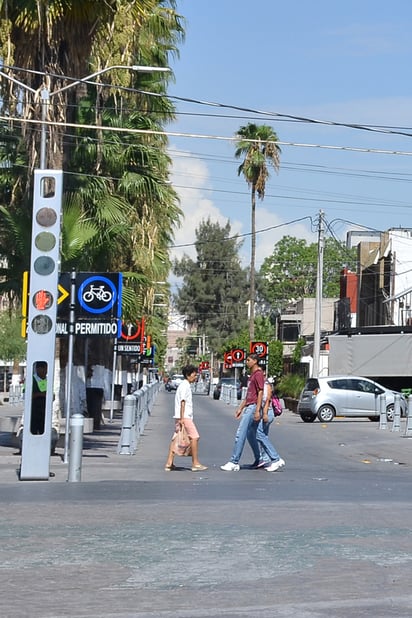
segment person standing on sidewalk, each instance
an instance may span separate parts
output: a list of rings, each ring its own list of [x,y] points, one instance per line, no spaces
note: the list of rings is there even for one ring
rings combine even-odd
[[[45,415],[47,384],[47,374],[48,366],[46,361],[37,361],[34,367],[32,387],[32,400],[31,413],[30,432],[34,435],[42,435],[45,431]],[[51,445],[51,453],[53,456],[59,437],[60,421],[60,417],[57,411],[53,405],[52,420]],[[22,450],[23,431],[24,419],[24,412],[19,423],[18,429],[15,436],[18,438],[20,451]]]
[[[190,440],[192,457],[192,471],[204,471],[208,467],[203,465],[199,462],[198,455],[198,450],[199,434],[193,420],[193,406],[191,385],[197,380],[197,368],[193,365],[188,365],[182,368],[182,373],[185,379],[180,383],[176,391],[174,406],[175,432],[183,425],[186,430]],[[174,461],[173,439],[169,448],[168,458],[165,467],[165,471],[175,470]]]
[[[262,416],[255,434],[259,445],[260,455],[259,460],[256,459],[252,467],[258,468],[263,467],[269,472],[273,472],[284,466],[285,462],[279,455],[275,447],[269,438],[269,432],[270,426],[275,417],[272,405],[272,396],[275,391],[268,379],[265,382],[262,404]],[[248,442],[253,444],[253,436],[248,434]],[[254,431],[250,429],[250,434]]]
[[[255,460],[259,460],[260,453],[256,435],[257,428],[261,418],[261,410],[265,378],[264,374],[258,364],[259,356],[253,353],[247,356],[246,363],[250,374],[246,396],[237,409],[235,413],[235,418],[240,418],[240,422],[236,433],[234,446],[230,460],[224,465],[220,466],[222,471],[240,471],[239,461],[242,454],[245,443],[248,438],[254,454]]]

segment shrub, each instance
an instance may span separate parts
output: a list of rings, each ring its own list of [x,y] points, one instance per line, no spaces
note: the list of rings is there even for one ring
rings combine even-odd
[[[296,374],[286,374],[280,378],[276,385],[279,390],[280,394],[284,397],[299,398],[300,393],[304,385],[306,380],[303,376]]]

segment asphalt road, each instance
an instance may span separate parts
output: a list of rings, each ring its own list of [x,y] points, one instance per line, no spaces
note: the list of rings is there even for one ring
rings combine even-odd
[[[44,618],[70,616],[94,618],[131,617],[287,618],[410,617],[412,604],[410,587],[412,563],[411,488],[412,440],[400,433],[382,430],[368,420],[335,419],[331,424],[305,424],[295,415],[287,411],[272,425],[271,436],[287,466],[275,474],[246,468],[253,458],[247,445],[239,473],[222,472],[218,467],[229,459],[236,427],[233,408],[200,395],[195,396],[195,415],[201,435],[200,460],[210,467],[203,473],[191,473],[189,460],[175,458],[180,470],[169,472],[163,470],[172,424],[173,394],[161,392],[134,456],[117,456],[118,426],[105,426],[99,435],[85,436],[82,483],[66,483],[67,469],[58,456],[51,461],[56,476],[48,482],[23,482],[16,480],[13,450],[0,447],[0,582],[2,593],[2,616]]]

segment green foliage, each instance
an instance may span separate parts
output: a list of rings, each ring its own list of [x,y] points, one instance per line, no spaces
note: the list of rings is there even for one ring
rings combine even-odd
[[[255,319],[255,328],[254,341],[267,341],[273,338],[275,334],[273,325],[268,316],[257,315]]]
[[[275,246],[272,255],[265,259],[260,270],[259,285],[259,294],[272,308],[281,309],[291,302],[307,297],[312,297],[316,296],[317,260],[318,251],[316,243],[309,244],[304,240],[285,235]],[[331,238],[326,238],[324,252],[323,297],[339,297],[339,284],[340,272],[344,265],[356,270],[356,249],[348,250],[344,244]]]
[[[15,314],[10,315],[7,311],[0,314],[0,358],[4,361],[12,363],[15,361],[20,361],[24,359],[26,354],[26,346],[25,339],[21,337],[21,318]]]
[[[219,351],[219,357],[223,359],[224,352],[234,349],[244,349],[248,354],[250,346],[249,332],[247,328],[243,328],[242,331],[231,337],[229,337],[223,342]]]
[[[306,380],[303,376],[296,374],[286,374],[280,378],[276,384],[279,390],[281,395],[285,397],[291,397],[295,399],[299,398],[300,393],[302,390]]]
[[[176,275],[183,278],[183,282],[175,298],[175,303],[179,312],[186,316],[189,324],[196,327],[198,336],[205,335],[209,349],[215,352],[221,349],[223,342],[241,332],[246,323],[246,307],[247,291],[246,272],[241,268],[239,253],[240,244],[237,239],[231,237],[231,230],[229,222],[223,228],[217,223],[212,223],[209,219],[200,224],[196,231],[196,240],[195,244],[197,255],[196,261],[186,256],[175,262],[173,268]]]
[[[302,355],[302,349],[306,343],[304,338],[299,338],[294,349],[292,356],[292,362],[296,364],[300,363]]]
[[[237,134],[235,157],[244,159],[238,169],[238,175],[242,174],[245,178],[248,184],[257,194],[260,199],[264,200],[266,182],[269,177],[268,165],[272,165],[276,171],[279,169],[281,148],[277,143],[278,137],[275,131],[268,125],[257,125],[252,122],[240,128]]]
[[[269,341],[269,352],[268,371],[268,375],[272,377],[278,377],[282,375],[283,369],[283,345],[281,341],[277,340],[272,340],[274,341]]]

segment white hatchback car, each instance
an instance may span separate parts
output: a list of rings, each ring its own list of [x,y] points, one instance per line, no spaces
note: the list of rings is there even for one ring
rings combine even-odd
[[[388,420],[393,420],[394,410],[395,394],[399,394],[400,400],[401,415],[406,416],[407,404],[404,395],[391,390],[369,379],[355,376],[327,376],[329,377],[310,378],[306,383],[301,393],[298,405],[298,412],[304,422],[312,422],[317,418],[322,422],[331,422],[335,416],[356,417],[367,417],[371,420],[379,420],[380,412],[380,395],[385,395],[386,412]]]
[[[166,388],[169,392],[173,390],[177,390],[178,387],[180,383],[184,380],[184,376],[181,374],[173,374],[171,378],[166,384]]]

